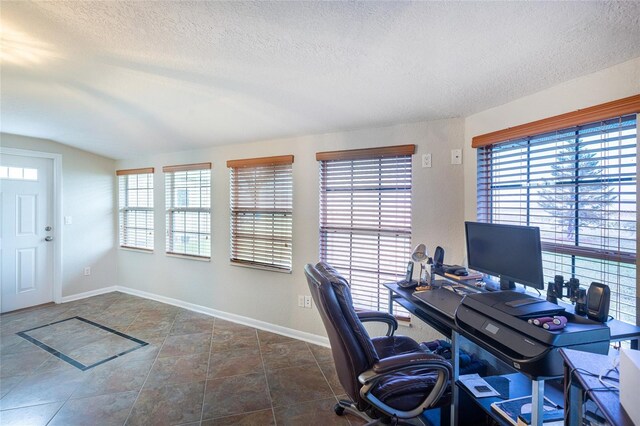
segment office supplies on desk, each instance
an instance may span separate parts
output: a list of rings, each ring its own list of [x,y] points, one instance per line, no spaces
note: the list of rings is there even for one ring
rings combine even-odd
[[[496,390],[478,374],[468,374],[466,375],[460,375],[459,378],[460,383],[466,387],[473,395],[474,397],[479,398],[497,396],[501,394]]]
[[[446,274],[450,274],[454,276],[455,277],[467,276],[468,272],[466,268],[462,266],[458,265],[443,265],[442,267],[442,271]]]
[[[532,401],[532,396],[523,397],[491,403],[491,408],[497,413],[514,426],[518,424],[518,417],[522,416],[525,419],[529,418],[529,423],[522,424],[530,424]],[[560,405],[556,404],[545,396],[543,410],[544,410],[543,419],[544,424],[554,421],[562,421],[564,417],[564,411]]]

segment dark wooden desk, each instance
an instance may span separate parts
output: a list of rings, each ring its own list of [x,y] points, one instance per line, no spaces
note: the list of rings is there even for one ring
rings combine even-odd
[[[599,380],[599,375],[606,370],[608,365],[612,364],[613,356],[588,353],[569,349],[560,349],[560,353],[564,361],[565,371],[564,379],[565,387],[565,407],[569,407],[565,412],[565,424],[572,425],[582,425],[583,407],[583,402],[586,396],[593,401],[609,424],[618,426],[633,426],[633,423],[620,404],[618,391],[592,391],[596,389],[603,389],[604,385]],[[611,377],[619,377],[617,372],[611,371],[606,374]]]

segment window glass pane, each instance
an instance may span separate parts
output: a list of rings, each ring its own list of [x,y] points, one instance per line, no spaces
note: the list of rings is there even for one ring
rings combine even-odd
[[[23,169],[18,167],[9,167],[9,171],[8,175],[10,179],[23,179]]]
[[[33,168],[24,168],[23,173],[23,177],[25,180],[29,180],[36,181],[38,178],[38,170]]]

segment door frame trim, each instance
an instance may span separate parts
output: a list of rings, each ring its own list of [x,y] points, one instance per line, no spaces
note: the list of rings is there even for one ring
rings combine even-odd
[[[53,252],[53,301],[60,304],[62,300],[62,273],[63,269],[62,256],[63,240],[62,195],[62,154],[55,153],[14,148],[6,148],[0,147],[0,154],[23,156],[24,157],[45,158],[53,160],[53,179],[52,186],[53,208],[53,219],[54,229],[58,230],[54,239]]]

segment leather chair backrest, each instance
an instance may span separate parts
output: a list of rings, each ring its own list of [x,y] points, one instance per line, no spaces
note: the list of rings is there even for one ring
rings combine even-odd
[[[359,375],[370,368],[379,359],[370,337],[357,316],[353,307],[349,284],[335,269],[326,263],[320,262],[315,267],[311,264],[305,265],[305,273],[313,299],[320,312],[321,317],[328,335],[339,380],[345,390],[351,399],[357,403],[360,409],[364,409],[368,405],[360,396],[359,392],[361,385],[358,380]]]

